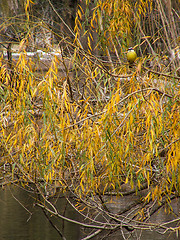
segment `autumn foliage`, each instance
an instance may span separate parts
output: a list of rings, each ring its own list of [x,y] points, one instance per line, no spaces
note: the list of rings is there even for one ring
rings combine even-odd
[[[172,21],[177,27],[176,16],[172,9],[163,9],[162,1],[132,1],[111,0],[103,1],[98,0],[94,4],[89,1],[78,7],[75,22],[75,28],[70,30],[70,37],[63,36],[58,33],[54,33],[59,40],[59,46],[55,49],[54,45],[44,50],[51,55],[51,59],[48,63],[48,69],[41,71],[40,59],[28,57],[25,48],[26,44],[30,44],[31,32],[34,27],[29,16],[31,1],[27,1],[25,12],[29,26],[29,33],[20,41],[21,52],[18,60],[13,62],[13,68],[9,70],[3,56],[0,58],[0,146],[1,166],[10,166],[10,170],[3,175],[7,182],[21,183],[24,188],[34,183],[43,196],[47,196],[54,184],[64,192],[71,191],[80,199],[84,199],[88,196],[111,194],[123,195],[122,187],[127,185],[137,193],[146,188],[146,192],[140,200],[144,203],[167,201],[170,210],[171,197],[180,197],[180,135],[179,78],[176,74],[178,63],[178,38],[171,37],[178,35],[177,28],[170,28],[167,22]],[[139,57],[133,66],[129,67],[126,58],[126,51],[129,46],[134,46]],[[52,31],[44,21],[36,25]],[[174,50],[174,59],[164,62]],[[160,28],[155,21],[151,21],[152,16],[159,20]],[[60,54],[57,56],[52,54],[52,49]],[[137,213],[143,210],[138,208]]]

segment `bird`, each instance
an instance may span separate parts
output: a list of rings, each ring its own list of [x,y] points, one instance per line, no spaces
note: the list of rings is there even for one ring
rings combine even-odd
[[[137,55],[133,48],[131,46],[128,50],[127,55],[127,59],[130,64],[133,64],[137,57]]]

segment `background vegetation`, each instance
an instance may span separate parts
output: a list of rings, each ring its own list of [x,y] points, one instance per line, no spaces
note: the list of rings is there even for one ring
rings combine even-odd
[[[146,1],[118,0],[98,1],[80,1],[71,12],[73,6],[57,5],[52,1],[44,1],[39,9],[38,1],[27,0],[17,2],[24,10],[14,16],[12,12],[2,16],[0,28],[1,37],[7,41],[2,44],[9,46],[18,41],[19,59],[13,60],[11,49],[7,47],[8,51],[8,61],[2,54],[0,61],[0,134],[1,186],[8,184],[20,184],[23,188],[37,193],[37,205],[56,217],[66,218],[59,213],[50,197],[57,195],[57,190],[63,192],[68,201],[85,219],[80,225],[95,229],[87,234],[87,240],[107,229],[109,234],[120,229],[125,229],[132,233],[139,229],[153,229],[162,233],[173,231],[178,234],[179,226],[179,216],[174,215],[173,227],[168,224],[147,223],[158,209],[165,205],[166,211],[173,211],[171,204],[172,199],[179,199],[180,193],[180,168],[179,81],[180,40],[179,35],[180,28],[179,17],[179,1],[150,0]],[[138,196],[134,205],[128,205],[124,211],[114,214],[107,208],[105,197],[117,196],[121,198],[131,194]],[[126,51],[129,46],[134,46],[138,56],[136,63],[130,67],[126,60]],[[41,50],[34,57],[30,58],[27,51]],[[69,10],[70,22],[61,13],[67,9]],[[51,9],[51,13],[47,13],[44,9]],[[102,220],[95,219],[101,214]],[[39,11],[44,13],[40,19]],[[73,201],[70,200],[69,195],[73,196]],[[61,231],[57,230],[62,237]]]

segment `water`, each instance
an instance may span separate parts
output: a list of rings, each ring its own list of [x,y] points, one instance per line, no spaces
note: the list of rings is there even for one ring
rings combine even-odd
[[[61,238],[56,231],[50,224],[41,209],[37,207],[33,207],[34,200],[28,193],[18,188],[9,190],[11,189],[0,190],[0,240],[56,240]],[[58,220],[56,223],[57,227],[62,231],[68,240],[79,239],[80,234],[80,230],[78,226],[74,224],[67,222],[63,222]],[[66,216],[75,219],[79,218],[77,215],[69,205],[66,209]],[[57,203],[57,207],[63,211],[66,206],[65,198],[60,198]],[[20,203],[19,204],[15,198],[17,198]],[[12,195],[13,192],[14,198]],[[64,230],[61,229],[64,228]]]
[[[61,238],[56,231],[50,224],[43,212],[40,208],[34,206],[35,201],[32,194],[26,192],[17,187],[10,188],[10,187],[4,189],[4,190],[0,189],[0,240],[56,240]],[[56,220],[52,218],[57,227],[59,228],[67,240],[79,240],[83,237],[79,226],[65,221],[60,220]],[[176,235],[176,233],[168,233],[164,235],[159,234],[155,232],[148,231],[140,233],[142,232],[132,232],[132,235],[127,239],[131,240],[135,240],[139,239],[144,240],[174,240],[179,239]],[[62,197],[57,200],[56,206],[61,213],[65,212],[65,216],[75,220],[79,220],[80,218],[75,210],[70,206],[66,202],[65,198]],[[152,221],[159,223],[173,219],[173,216],[165,213],[163,208],[158,215],[156,214],[152,217]],[[116,211],[125,206],[129,200],[127,199],[122,199],[119,201],[118,199],[116,204],[111,203],[107,206],[115,211]],[[103,238],[106,240],[123,240],[122,233],[119,229],[119,231],[112,234]],[[180,200],[175,200],[173,204],[173,209],[176,214],[180,215]],[[99,236],[92,239],[96,240],[101,239],[104,233]],[[127,233],[123,228],[123,232],[127,238],[129,233]]]

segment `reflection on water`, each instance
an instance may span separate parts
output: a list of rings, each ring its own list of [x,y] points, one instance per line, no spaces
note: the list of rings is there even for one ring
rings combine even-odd
[[[26,192],[17,188],[12,190],[9,189],[0,190],[0,240],[54,240],[61,239],[57,232],[52,227],[44,215],[41,209],[37,208],[38,207],[33,207],[33,198]],[[57,227],[62,231],[62,228],[64,228],[63,232],[67,240],[75,240],[80,238],[79,235],[80,231],[78,226],[72,223],[64,222],[58,220],[56,223]],[[77,219],[76,213],[72,209],[69,205],[66,209],[66,216],[75,219]],[[63,211],[66,206],[66,201],[62,198],[58,200],[57,205],[58,209]],[[23,204],[23,206],[20,205],[15,198]],[[27,210],[23,208],[24,205],[27,209]],[[12,195],[13,192],[14,198]]]
[[[37,207],[33,207],[34,201],[32,195],[18,188],[11,189],[0,190],[0,240],[56,240],[61,238],[58,234],[50,224],[44,215],[41,209]],[[159,234],[155,232],[132,232],[132,235],[127,239],[131,240],[135,240],[139,239],[144,240],[174,240],[178,239],[175,233],[168,233],[164,235]],[[82,237],[80,233],[80,227],[74,224],[66,222],[63,222],[58,219],[55,223],[58,228],[62,231],[67,240],[80,240]],[[79,216],[77,214],[67,203],[64,198],[59,198],[57,202],[57,208],[62,214],[65,210],[65,216],[77,220]],[[170,215],[166,214],[163,209],[158,215],[154,215],[151,220],[157,223],[161,223],[165,221],[169,221],[174,218]],[[108,207],[112,208],[116,211],[123,207],[127,204],[128,199],[123,199],[119,200],[114,204],[110,203]],[[102,239],[109,240],[123,240],[122,233],[119,229],[119,231],[113,234],[107,236]],[[180,200],[175,200],[173,204],[174,213],[178,215],[180,214]],[[101,239],[102,235],[92,239]],[[128,237],[127,232],[124,232],[126,238]]]

